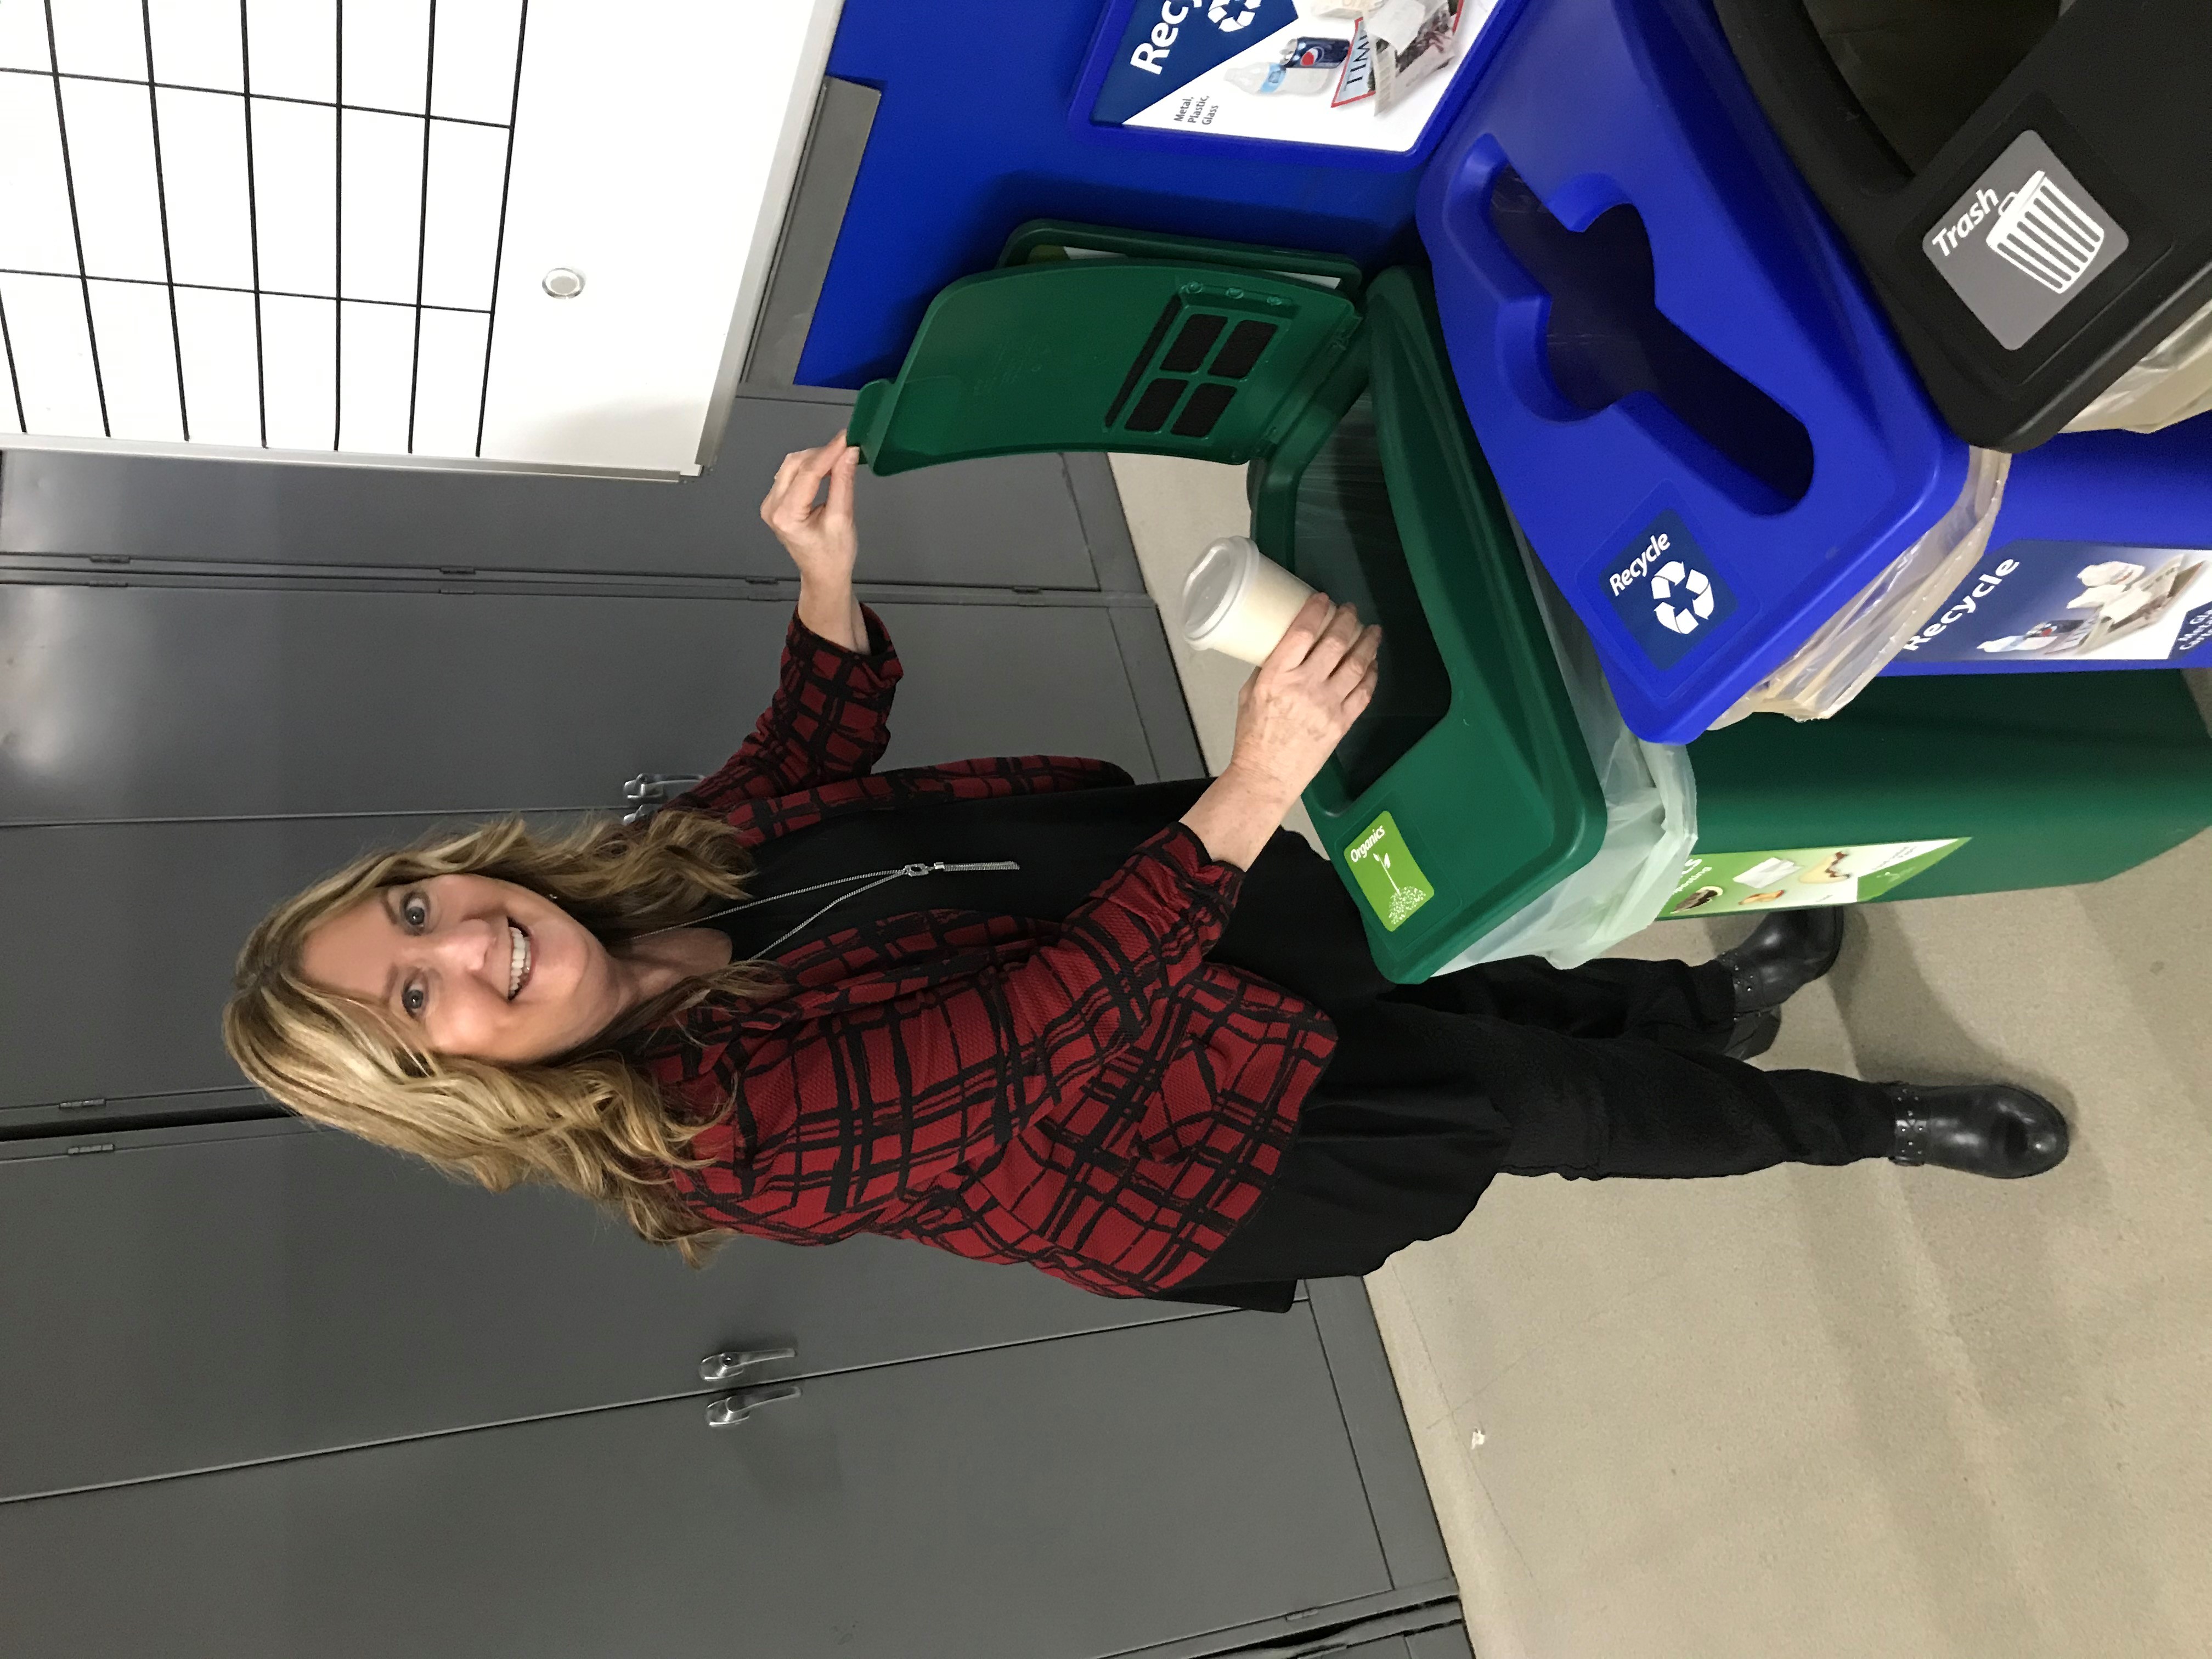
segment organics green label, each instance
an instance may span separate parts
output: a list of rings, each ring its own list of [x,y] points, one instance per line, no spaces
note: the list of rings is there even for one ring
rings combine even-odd
[[[1683,878],[1661,914],[1672,917],[1858,902],[1882,896],[1965,845],[1966,837],[1909,842],[1735,853],[1698,852],[1688,860]]]
[[[1345,857],[1361,891],[1387,931],[1394,932],[1434,896],[1434,887],[1411,854],[1390,814],[1387,811],[1346,847]]]

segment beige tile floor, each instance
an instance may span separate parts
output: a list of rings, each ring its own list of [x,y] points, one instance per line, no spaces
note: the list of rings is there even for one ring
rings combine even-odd
[[[1838,973],[1796,999],[1770,1063],[1938,1080],[2002,1074],[2047,1090],[2074,1117],[2076,1149],[2059,1171],[2020,1186],[1877,1164],[1842,1170],[1790,1169],[1697,1186],[1503,1179],[1457,1235],[1406,1252],[1369,1281],[1482,1659],[2149,1659],[2212,1654],[2212,835],[2095,888],[1920,901],[1859,911]],[[1243,526],[1240,474],[1224,468],[1116,458],[1126,509],[1154,590],[1167,604],[1205,539]],[[1209,761],[1225,755],[1237,669],[1206,658],[1177,662]],[[1655,927],[1626,947],[1645,956],[1710,954],[1723,924]]]

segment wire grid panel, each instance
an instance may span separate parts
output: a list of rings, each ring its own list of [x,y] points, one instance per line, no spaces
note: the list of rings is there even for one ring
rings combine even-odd
[[[766,83],[777,113],[801,91],[799,47],[820,8],[654,0],[613,9],[573,0],[0,0],[0,432],[43,441],[199,446],[368,458],[477,460],[669,473],[694,471],[754,227],[692,188],[730,130],[729,88]]]

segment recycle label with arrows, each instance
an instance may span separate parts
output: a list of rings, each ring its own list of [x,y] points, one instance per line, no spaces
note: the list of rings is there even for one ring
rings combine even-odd
[[[1661,511],[1603,571],[1601,579],[1607,599],[1625,627],[1657,668],[1670,668],[1698,645],[1711,638],[1737,609],[1734,592],[1675,511]]]

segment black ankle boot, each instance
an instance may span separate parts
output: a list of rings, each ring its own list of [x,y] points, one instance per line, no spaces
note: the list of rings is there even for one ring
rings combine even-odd
[[[1715,959],[1729,972],[1738,1015],[1778,1007],[1797,991],[1832,970],[1839,957],[1844,929],[1842,907],[1824,905],[1772,913],[1763,919],[1747,939]]]
[[[2067,1120],[2051,1103],[2026,1090],[1997,1083],[1943,1087],[1891,1084],[1881,1087],[1898,1105],[1897,1137],[1891,1160],[1905,1166],[1929,1164],[1999,1178],[2022,1178],[2043,1173],[2063,1160],[2069,1147]]]
[[[1778,1036],[1782,1021],[1779,1010],[1769,1008],[1741,1014],[1736,1018],[1729,1040],[1722,1051],[1726,1057],[1747,1061],[1767,1054]]]

